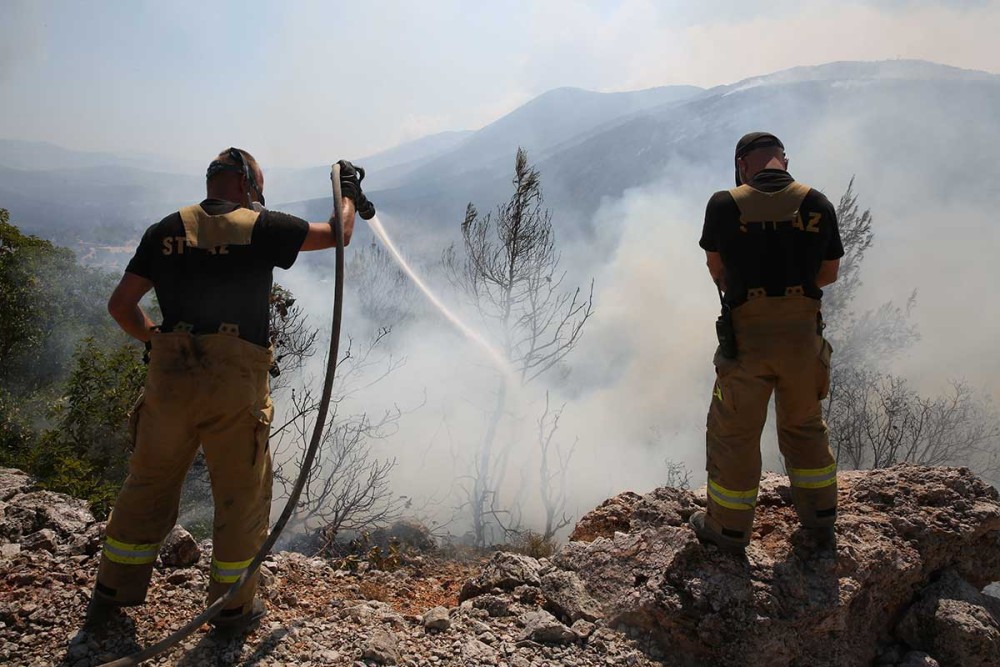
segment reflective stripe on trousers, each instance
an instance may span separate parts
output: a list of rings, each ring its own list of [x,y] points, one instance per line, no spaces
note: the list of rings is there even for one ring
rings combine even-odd
[[[213,558],[211,570],[211,576],[212,580],[222,583],[230,584],[236,582],[242,574],[252,562],[253,558],[242,561],[232,561],[234,562],[219,561]]]
[[[103,555],[109,560],[116,563],[128,565],[143,565],[155,562],[161,543],[143,544],[131,544],[119,541],[107,536],[103,548]]]
[[[714,501],[723,507],[734,510],[754,510],[758,493],[758,488],[742,491],[728,489],[722,486],[710,478],[708,484],[708,494]]]
[[[788,471],[791,486],[806,489],[815,489],[824,488],[836,484],[837,467],[836,463],[824,467],[813,469],[802,469],[790,468]]]

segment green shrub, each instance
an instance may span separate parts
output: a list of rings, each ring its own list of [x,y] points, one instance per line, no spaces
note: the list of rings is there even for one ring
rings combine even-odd
[[[129,343],[105,350],[92,338],[85,338],[78,347],[63,398],[52,408],[51,417],[56,425],[43,433],[26,457],[28,471],[38,478],[44,488],[86,499],[92,503],[95,514],[105,516],[127,472],[127,466],[132,444],[127,429],[128,416],[135,404],[145,379],[145,368],[138,345]]]

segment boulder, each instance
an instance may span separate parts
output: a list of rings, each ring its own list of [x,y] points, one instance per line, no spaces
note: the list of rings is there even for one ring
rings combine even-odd
[[[89,510],[86,502],[66,495],[49,491],[32,491],[11,496],[6,502],[0,527],[0,541],[18,542],[22,537],[46,528],[52,530],[60,541],[68,541],[74,536],[86,532],[87,528],[95,523],[95,519]]]
[[[986,667],[1000,664],[1000,600],[984,595],[951,570],[945,570],[938,581],[925,588],[897,626],[897,635],[912,648],[926,652],[943,666]]]
[[[425,612],[422,617],[422,624],[426,629],[436,631],[445,631],[449,629],[451,625],[451,621],[448,608],[438,606]]]
[[[644,498],[635,492],[625,492],[607,500],[580,519],[569,537],[570,541],[580,541],[589,542],[599,537],[611,537],[617,532],[627,532],[631,527],[631,519],[634,508]]]
[[[616,532],[632,532],[646,528],[653,528],[666,525],[680,526],[685,524],[690,514],[702,508],[703,502],[694,494],[688,491],[669,487],[657,489],[644,496],[631,492],[626,492],[608,500],[581,518],[569,537],[570,541],[578,541],[589,542],[600,537],[612,538]]]
[[[495,665],[498,660],[498,656],[497,651],[490,646],[474,638],[466,640],[461,647],[461,657],[464,665]]]
[[[189,567],[195,565],[201,557],[201,550],[197,542],[190,533],[180,526],[176,524],[164,540],[160,550],[159,557],[162,564],[169,567]]]
[[[43,529],[24,537],[21,541],[21,548],[27,551],[46,551],[50,553],[55,553],[58,545],[58,538],[52,529],[44,528]]]
[[[98,553],[101,549],[103,545],[104,530],[106,526],[106,522],[96,522],[87,528],[84,533],[74,535],[60,547],[62,552],[69,555],[92,555]]]
[[[35,483],[30,476],[19,470],[8,468],[0,468],[0,501],[7,501],[17,495],[30,492],[37,489]]]
[[[582,619],[576,621],[572,624],[571,629],[577,636],[581,640],[586,640],[593,634],[596,629],[595,624]]]
[[[834,553],[817,551],[800,529],[790,498],[787,477],[770,474],[762,480],[753,538],[746,559],[739,559],[699,542],[685,521],[701,502],[694,493],[663,488],[645,496],[622,494],[583,517],[571,541],[551,559],[557,568],[576,573],[590,597],[599,601],[608,624],[650,639],[660,649],[686,664],[741,665],[807,664],[816,665],[872,664],[880,643],[892,640],[894,624],[935,573],[949,567],[977,588],[1000,579],[1000,499],[996,490],[965,469],[900,465],[886,470],[841,472],[837,547]]]
[[[508,601],[502,597],[493,595],[481,595],[472,600],[471,605],[477,609],[485,610],[490,617],[504,617],[509,615],[509,609],[510,605]]]
[[[524,629],[518,641],[532,641],[540,643],[571,643],[577,640],[577,634],[570,629],[549,613],[543,610],[530,612],[520,619]]]
[[[588,621],[595,621],[603,616],[599,603],[590,596],[580,578],[575,572],[564,570],[556,570],[541,577],[541,590],[546,602],[545,609],[571,623],[581,619]]]
[[[397,665],[401,659],[398,646],[398,640],[392,632],[379,628],[375,628],[363,649],[362,658],[380,665]]]
[[[497,589],[511,591],[520,586],[525,585],[536,587],[540,585],[539,571],[542,567],[536,559],[519,554],[504,552],[496,552],[478,576],[464,583],[458,600],[461,602]]]

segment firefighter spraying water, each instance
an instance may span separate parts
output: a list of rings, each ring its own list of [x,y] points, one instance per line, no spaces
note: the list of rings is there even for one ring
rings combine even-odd
[[[208,199],[170,215],[147,231],[108,305],[122,329],[145,344],[150,364],[144,393],[131,418],[130,428],[135,444],[128,477],[109,520],[99,572],[84,629],[101,635],[120,608],[143,604],[160,544],[176,521],[181,483],[199,445],[210,469],[216,508],[207,610],[161,642],[108,665],[134,665],[171,647],[207,621],[226,637],[243,634],[254,628],[267,611],[256,593],[258,567],[279,536],[297,502],[320,441],[330,399],[340,331],[343,296],[343,251],[352,234],[355,212],[366,220],[399,266],[443,316],[467,338],[476,344],[506,376],[511,368],[497,349],[455,315],[413,270],[392,241],[361,188],[365,170],[343,160],[332,168],[335,209],[329,223],[311,223],[264,208],[263,173],[249,153],[232,147],[212,161],[206,175]],[[299,252],[334,247],[337,255],[333,331],[325,381],[314,431],[296,485],[281,516],[268,535],[271,477],[268,438],[273,411],[267,377],[272,367],[272,352],[267,346],[267,299],[272,286],[272,267],[289,268]],[[157,326],[139,306],[139,299],[154,288],[165,317]]]
[[[198,205],[186,207],[149,228],[109,302],[109,310],[123,330],[146,344],[151,359],[144,394],[131,419],[134,448],[127,478],[108,523],[99,571],[83,631],[103,635],[120,608],[143,604],[160,544],[176,521],[181,484],[199,445],[210,469],[216,511],[213,529],[213,555],[207,609],[164,640],[134,654],[107,664],[119,667],[135,665],[168,649],[209,621],[222,636],[239,636],[255,628],[265,613],[264,603],[256,595],[258,568],[293,513],[325,430],[338,354],[343,300],[344,248],[352,234],[355,211],[368,220],[376,211],[360,189],[364,171],[343,160],[331,168],[335,208],[328,223],[312,223],[263,208],[263,173],[250,153],[231,147],[211,162],[206,175],[208,197]],[[297,480],[280,517],[268,534],[268,523],[272,481],[268,438],[273,407],[267,386],[272,352],[265,344],[273,266],[289,268],[300,251],[336,249],[336,271],[332,331],[326,373],[314,428]],[[164,315],[163,324],[155,325],[138,303],[154,287]]]

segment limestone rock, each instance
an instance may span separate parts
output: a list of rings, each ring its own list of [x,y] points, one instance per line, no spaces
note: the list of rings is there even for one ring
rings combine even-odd
[[[377,627],[372,633],[363,650],[362,658],[381,665],[395,665],[399,663],[401,659],[398,646],[398,640],[393,633]]]
[[[508,601],[501,597],[493,595],[482,595],[473,599],[471,603],[474,608],[485,610],[490,617],[504,617],[510,614]]]
[[[188,567],[197,563],[201,556],[201,550],[197,542],[190,533],[180,526],[176,524],[165,539],[161,547],[159,557],[162,564],[169,567]]]
[[[495,589],[512,590],[522,585],[539,586],[540,582],[539,575],[540,565],[536,559],[519,554],[503,552],[496,552],[484,568],[480,575],[468,581],[464,584],[459,597],[460,602],[491,591]]]
[[[35,484],[31,477],[25,473],[19,470],[8,468],[0,468],[0,501],[7,501],[15,496],[36,490]]]
[[[71,536],[61,547],[61,552],[71,555],[81,555],[85,554],[90,555],[96,554],[102,548],[104,531],[107,522],[96,522],[87,528],[85,532]]]
[[[520,638],[521,641],[529,640],[541,643],[569,643],[577,640],[577,635],[569,628],[564,625],[548,612],[542,610],[526,614],[521,620],[524,625],[524,630]]]
[[[451,621],[448,608],[438,606],[425,612],[422,617],[422,622],[425,628],[429,630],[440,631],[448,630],[451,625]]]
[[[17,494],[6,501],[3,519],[0,523],[0,540],[15,542],[25,536],[45,528],[52,530],[61,542],[67,540],[74,535],[85,532],[88,527],[96,522],[85,501],[61,494],[48,491],[32,491],[27,493]]]
[[[572,624],[571,629],[577,636],[579,639],[584,640],[588,639],[594,632],[596,628],[595,624],[585,620],[581,619],[576,621]]]
[[[576,572],[590,597],[600,601],[608,624],[648,638],[665,652],[696,664],[755,666],[794,663],[808,654],[812,665],[870,664],[877,654],[878,642],[892,636],[894,622],[935,573],[948,566],[977,587],[1000,579],[1000,501],[997,491],[965,469],[900,466],[881,470],[841,472],[837,553],[817,554],[800,530],[790,499],[787,478],[770,474],[762,480],[753,540],[744,561],[699,543],[685,521],[699,501],[693,493],[666,488],[641,497],[624,493],[583,518],[577,536],[551,560],[560,569]]]
[[[498,655],[495,649],[481,641],[473,638],[466,641],[462,644],[461,651],[461,656],[464,664],[477,665],[495,665],[498,659]]]
[[[572,623],[580,619],[594,621],[604,616],[599,603],[590,596],[580,578],[575,572],[563,570],[556,570],[545,575],[541,579],[541,590],[546,602],[546,608],[556,615],[562,617]]]
[[[570,536],[570,541],[580,541],[589,542],[599,537],[611,537],[617,532],[627,532],[631,526],[631,518],[634,507],[642,500],[642,496],[633,492],[625,492],[613,498],[606,500],[598,507],[584,515],[576,525]]]
[[[58,538],[52,529],[44,528],[36,532],[26,536],[21,541],[21,546],[24,550],[33,551],[46,551],[51,553],[55,553],[57,549]]]
[[[667,525],[674,526],[683,526],[691,514],[701,508],[701,504],[695,495],[688,491],[669,487],[657,489],[643,497],[632,492],[626,492],[606,501],[602,505],[583,516],[570,536],[571,541],[589,542],[599,537],[613,538],[615,532],[630,532]]]
[[[541,589],[537,586],[529,585],[521,585],[514,588],[512,592],[513,598],[522,604],[531,606],[539,604],[542,597]]]
[[[964,667],[985,667],[1000,664],[1000,600],[982,594],[951,570],[946,570],[938,581],[924,589],[917,600],[906,613],[897,628],[897,635],[912,648],[925,651],[943,665],[960,665]]]

